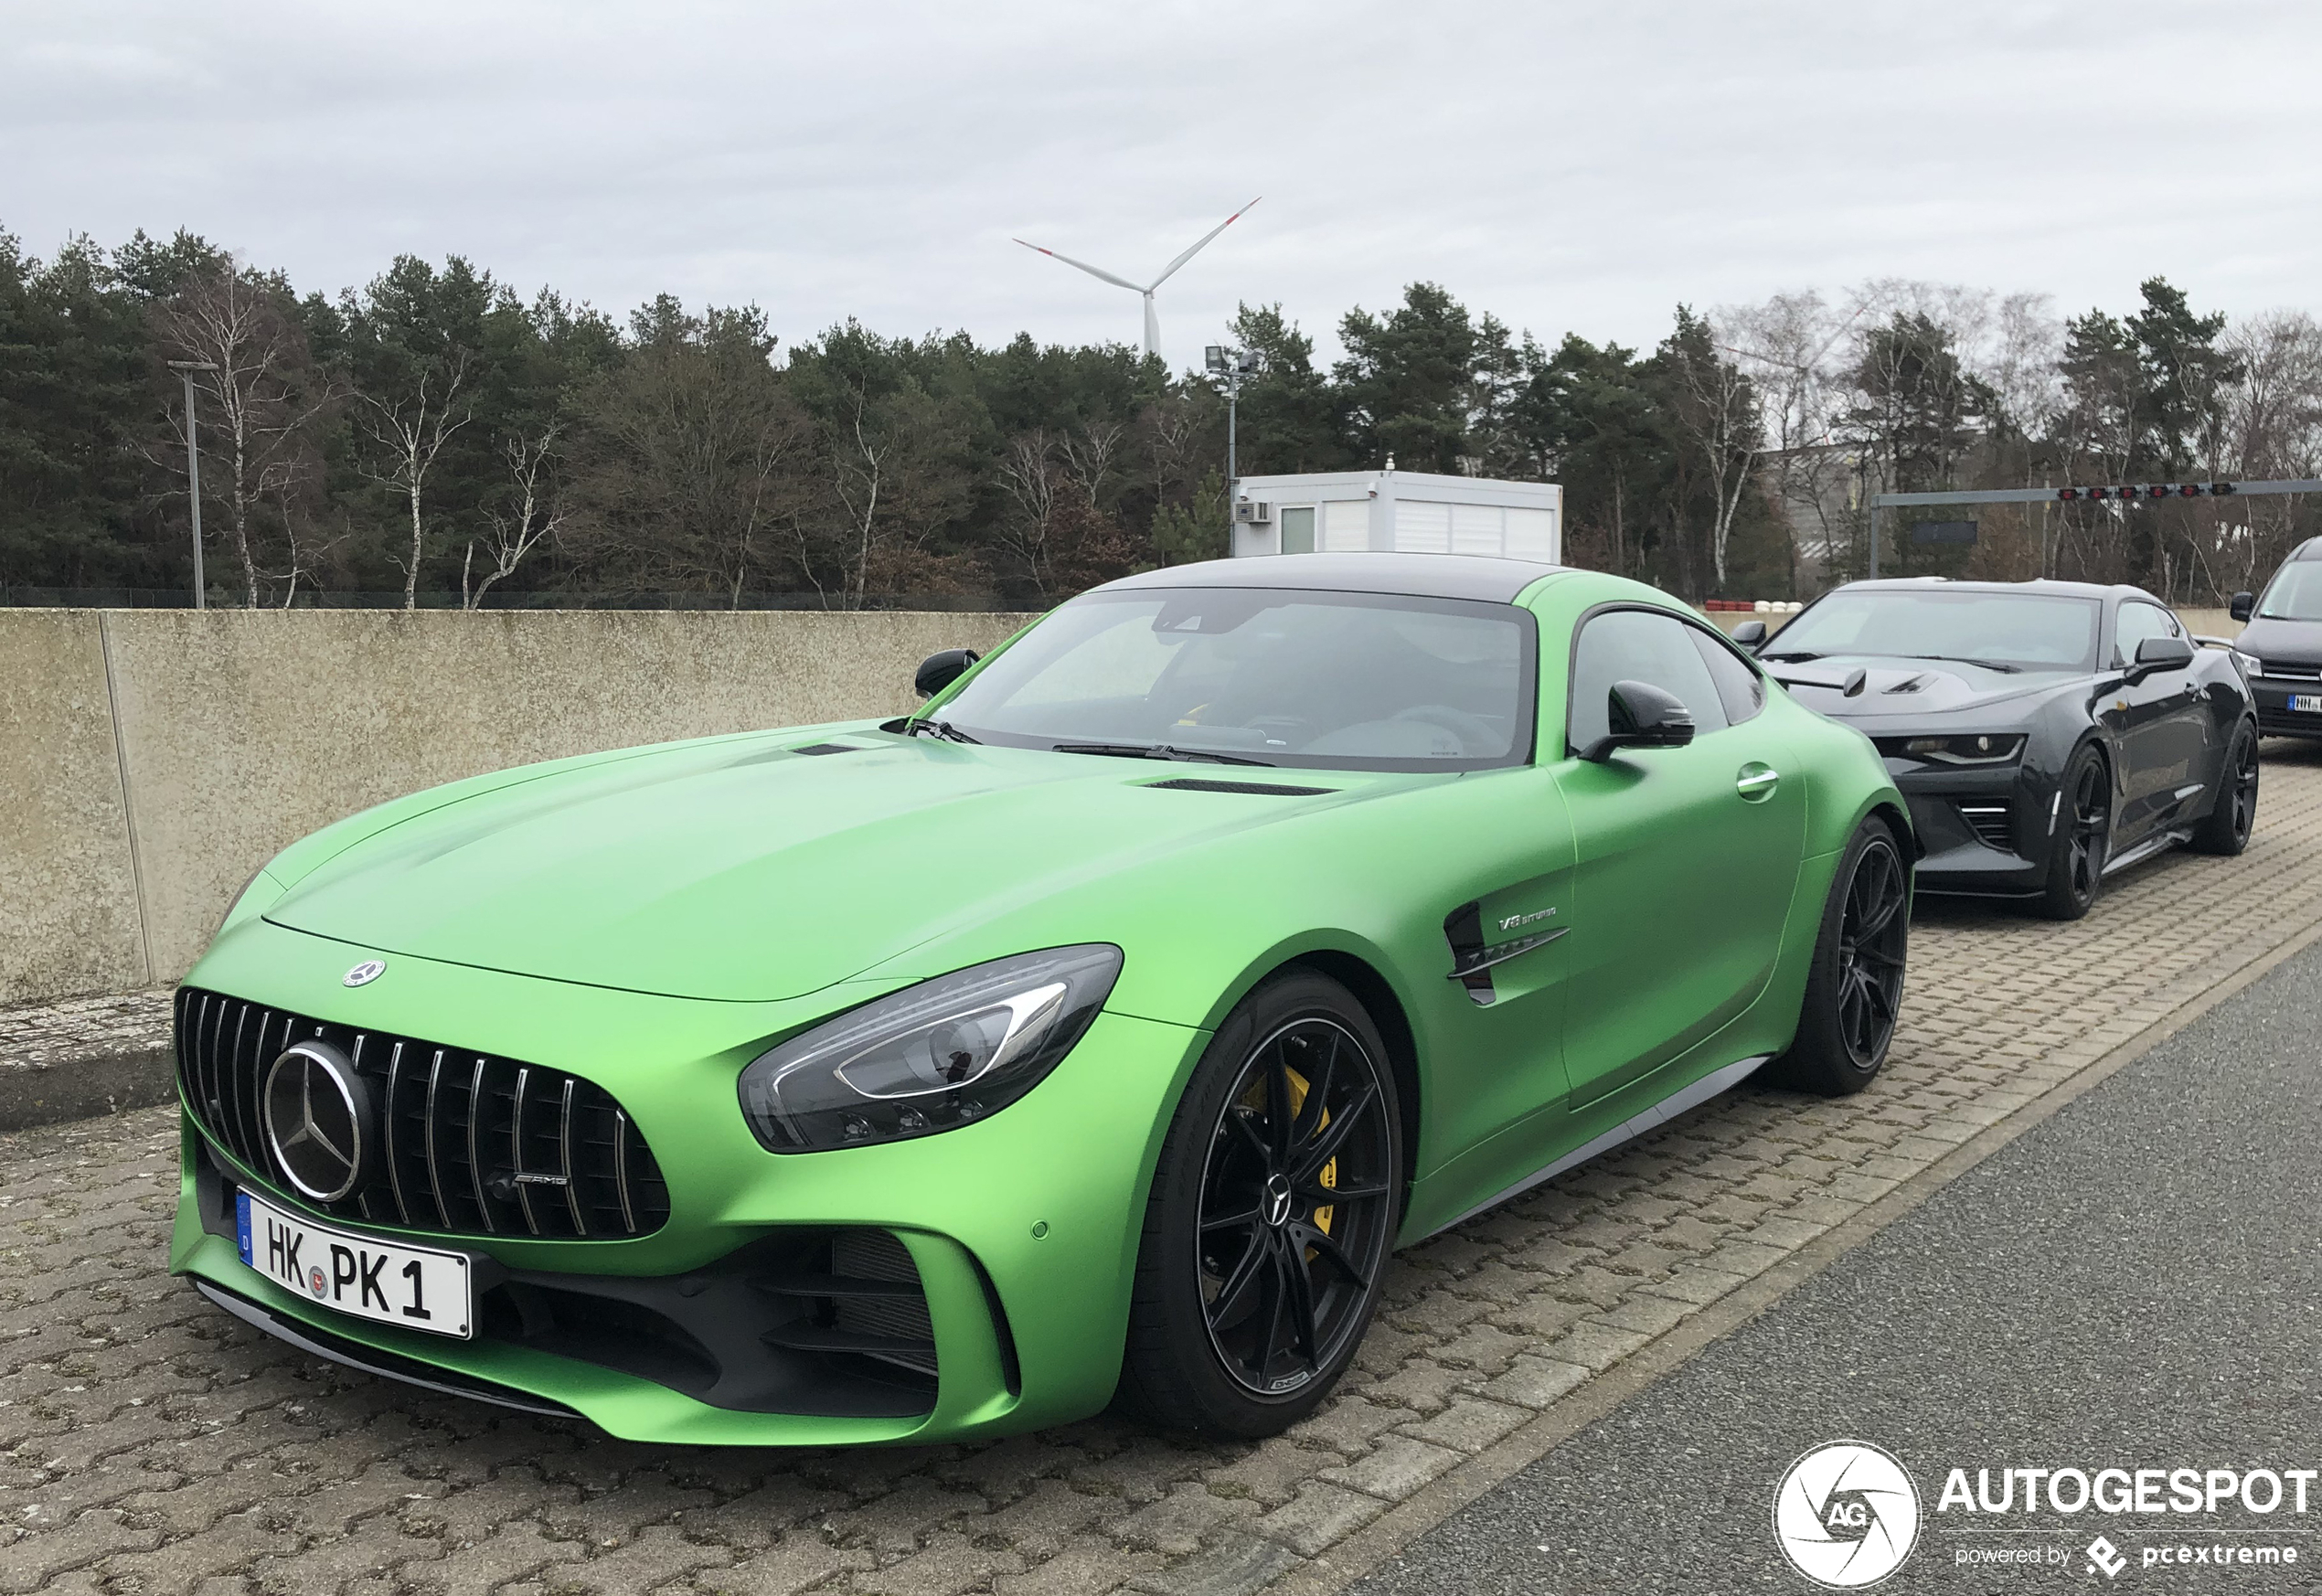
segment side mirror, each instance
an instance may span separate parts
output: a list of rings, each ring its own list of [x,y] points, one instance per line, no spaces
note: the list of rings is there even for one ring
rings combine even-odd
[[[2248,591],[2241,591],[2232,595],[2230,601],[2229,612],[2231,619],[2244,623],[2251,620],[2254,607],[2254,594]]]
[[[1682,701],[1657,686],[1630,679],[1614,683],[1608,692],[1608,734],[1579,752],[1580,759],[1601,763],[1621,749],[1671,748],[1686,746],[1694,739],[1697,726]]]
[[[1752,619],[1738,623],[1729,635],[1731,639],[1737,646],[1753,653],[1767,640],[1769,630],[1766,622],[1761,620]]]
[[[2182,669],[2191,665],[2195,657],[2195,647],[2182,637],[2159,636],[2146,638],[2137,646],[2134,673],[2138,678],[2160,672]]]
[[[918,667],[914,678],[914,688],[922,698],[931,697],[951,685],[976,663],[980,656],[975,650],[956,648],[938,652],[927,657]]]

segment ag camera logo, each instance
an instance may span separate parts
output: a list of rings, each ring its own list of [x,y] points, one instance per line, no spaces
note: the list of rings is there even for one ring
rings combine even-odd
[[[1919,1494],[1908,1473],[1893,1455],[1869,1443],[1843,1440],[1820,1446],[1797,1458],[1780,1481],[1773,1501],[1773,1526],[1776,1541],[1794,1568],[1809,1580],[1830,1589],[1856,1589],[1876,1584],[1901,1567],[1916,1543],[1920,1515]]]

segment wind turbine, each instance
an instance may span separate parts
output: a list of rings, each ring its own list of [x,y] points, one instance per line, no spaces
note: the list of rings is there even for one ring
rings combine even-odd
[[[1018,239],[1012,240],[1111,283],[1141,294],[1144,305],[1145,351],[1149,356],[1158,355],[1158,325],[1155,296],[1156,290],[1225,229],[1259,201],[1254,198],[1171,261],[1149,285],[1141,285],[1107,271]]]

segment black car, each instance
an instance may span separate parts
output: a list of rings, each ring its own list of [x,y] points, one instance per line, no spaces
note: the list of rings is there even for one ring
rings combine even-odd
[[[2234,645],[2250,679],[2261,729],[2267,735],[2322,738],[2322,537],[2307,539],[2293,551],[2258,596],[2240,592],[2231,598],[2231,617],[2248,623]]]
[[[2249,686],[2230,650],[2200,646],[2168,607],[2139,588],[2063,582],[1958,582],[1925,579],[1851,583],[1816,600],[1768,641],[1761,622],[1746,622],[1734,633],[1802,703],[1859,729],[1875,742],[1908,803],[1923,853],[1916,876],[1920,891],[2027,898],[2052,919],[2077,919],[2088,910],[2104,876],[2180,842],[2211,854],[2238,855],[2247,844],[2256,808],[2259,731]]]

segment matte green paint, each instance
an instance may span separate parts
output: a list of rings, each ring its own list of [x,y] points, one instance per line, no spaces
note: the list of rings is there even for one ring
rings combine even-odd
[[[1463,774],[1238,771],[902,738],[859,722],[712,739],[500,772],[384,804],[293,846],[255,880],[188,982],[293,1012],[570,1070],[612,1091],[650,1142],[669,1182],[674,1217],[657,1234],[633,1241],[462,1240],[517,1268],[654,1275],[684,1272],[783,1225],[882,1225],[903,1234],[925,1281],[943,1373],[936,1411],[924,1420],[806,1419],[717,1410],[651,1382],[502,1344],[450,1342],[330,1314],[267,1284],[181,1205],[171,1263],[343,1335],[566,1402],[617,1435],[664,1442],[815,1444],[947,1439],[1059,1423],[1101,1408],[1117,1378],[1144,1197],[1176,1101],[1216,1025],[1264,976],[1303,955],[1359,960],[1380,979],[1416,1053],[1416,1159],[1401,1240],[1416,1240],[1711,1069],[1788,1045],[1835,860],[1865,814],[1903,809],[1868,740],[1794,704],[1777,685],[1756,719],[1674,749],[1590,766],[1562,752],[1569,643],[1582,612],[1610,601],[1677,607],[1647,587],[1569,571],[1526,591],[1540,630],[1539,751],[1530,766]],[[734,1079],[772,1043],[911,982],[1030,949],[1100,941],[1123,947],[1125,965],[1102,1016],[1055,1073],[1020,1101],[978,1124],[907,1143],[807,1154],[766,1154],[740,1117]],[[1570,933],[1495,969],[1497,1002],[1479,1007],[1449,973],[1444,916],[1481,899],[1489,942],[1501,920],[1536,915]],[[1219,773],[1333,789],[1313,799],[1153,790],[1153,782]],[[1007,1389],[976,1266],[997,1291],[1021,1361],[1021,1393]],[[379,981],[349,991],[344,972],[372,954],[389,962]],[[810,758],[788,750],[833,737],[870,751]],[[1771,795],[1738,787],[1760,765],[1779,773]]]

